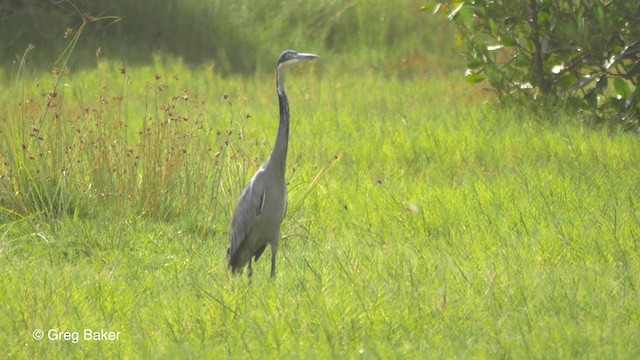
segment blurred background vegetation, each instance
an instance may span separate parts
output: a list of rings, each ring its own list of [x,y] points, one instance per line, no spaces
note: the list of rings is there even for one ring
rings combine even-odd
[[[189,65],[214,64],[215,71],[223,75],[234,74],[252,74],[258,71],[271,70],[274,60],[283,49],[317,52],[325,57],[357,56],[358,62],[343,61],[342,65],[352,63],[352,70],[373,68],[389,75],[411,76],[431,71],[447,71],[464,65],[454,46],[455,28],[444,20],[419,12],[422,1],[404,0],[391,2],[380,0],[369,1],[345,0],[322,1],[316,0],[269,1],[169,0],[160,2],[153,0],[0,0],[0,66],[13,73],[29,44],[36,46],[26,60],[37,67],[49,66],[54,62],[68,43],[69,32],[77,30],[82,23],[84,16],[117,16],[121,20],[94,22],[88,27],[74,52],[71,67],[90,66],[96,63],[96,50],[100,49],[101,56],[130,65],[149,62],[155,54],[180,58]]]
[[[388,1],[335,0],[239,1],[205,0],[130,1],[122,0],[0,0],[0,78],[9,76],[15,79],[23,57],[27,60],[25,74],[36,74],[57,69],[55,63],[85,20],[100,17],[111,17],[101,21],[90,21],[66,66],[68,71],[95,67],[99,59],[128,67],[168,59],[178,59],[188,66],[210,68],[218,76],[270,73],[281,50],[290,49],[319,53],[324,59],[319,65],[340,73],[362,73],[403,79],[453,72],[461,78],[466,73],[468,82],[480,82],[494,90],[500,100],[517,100],[516,105],[544,111],[550,107],[569,107],[583,119],[594,123],[607,122],[630,129],[640,129],[640,89],[637,85],[640,74],[640,44],[637,40],[640,29],[635,20],[640,12],[640,6],[632,0],[614,2],[583,0],[572,2],[557,2],[546,0],[493,1],[411,0]],[[447,16],[435,16],[423,10],[434,10]]]
[[[606,122],[632,130],[640,129],[640,32],[640,3],[636,0],[584,0],[566,1],[544,0],[475,1],[431,0],[424,8],[444,15],[455,24],[460,34],[461,51],[466,59],[466,77],[467,81],[488,83],[502,101],[515,100],[535,111],[540,109],[547,111],[550,103],[560,103],[594,123]]]

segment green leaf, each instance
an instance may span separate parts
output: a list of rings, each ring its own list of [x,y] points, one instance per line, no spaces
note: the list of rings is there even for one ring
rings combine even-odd
[[[434,15],[435,14],[438,13],[441,8],[441,6],[442,4],[429,3],[419,8],[419,11],[428,11],[433,10]]]
[[[578,82],[578,78],[576,75],[569,73],[565,73],[557,78],[557,83],[560,88],[564,91],[572,90],[572,87]]]
[[[500,72],[492,68],[485,68],[485,73],[489,81],[494,84],[498,84],[502,82],[503,77],[501,76]]]
[[[448,16],[448,18],[450,21],[455,19],[455,18],[462,8],[464,7],[465,3],[463,2],[454,2],[454,7],[453,9]]]
[[[472,74],[465,76],[465,81],[471,83],[478,83],[486,80],[486,77],[484,76],[485,75],[472,73]]]
[[[592,82],[597,78],[589,75],[585,75],[576,82],[572,87],[573,90],[578,90],[583,88]]]
[[[619,78],[615,78],[613,83],[617,93],[623,98],[626,99],[630,97],[631,93],[631,91],[627,83],[623,80]]]
[[[467,61],[467,68],[473,70],[483,67],[486,64],[484,63],[486,62],[475,59],[473,60],[471,60]]]
[[[516,43],[513,39],[504,37],[501,37],[499,41],[500,44],[507,47],[512,47],[516,45]]]

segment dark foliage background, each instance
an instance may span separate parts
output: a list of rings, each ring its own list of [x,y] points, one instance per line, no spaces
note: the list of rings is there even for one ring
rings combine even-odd
[[[640,111],[640,92],[638,86],[640,75],[640,3],[634,0],[603,1],[599,0],[559,1],[546,0],[490,1],[460,1],[438,0],[424,7],[442,13],[457,26],[464,48],[464,55],[467,61],[467,79],[472,82],[487,81],[501,99],[516,99],[539,104],[537,100],[548,101],[560,100],[587,112],[598,120],[610,120],[630,128],[637,128]]]

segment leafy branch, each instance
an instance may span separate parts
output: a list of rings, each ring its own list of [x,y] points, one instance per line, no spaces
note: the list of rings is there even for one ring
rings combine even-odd
[[[501,100],[517,98],[532,103],[539,99],[561,100],[593,114],[597,119],[618,121],[630,128],[638,128],[640,115],[640,92],[638,88],[640,77],[640,40],[640,3],[631,0],[621,1],[590,0],[570,1],[535,0],[499,1],[474,0],[470,1],[432,0],[421,9],[444,15],[457,25],[460,35],[460,43],[467,62],[466,79],[471,82],[488,82]]]

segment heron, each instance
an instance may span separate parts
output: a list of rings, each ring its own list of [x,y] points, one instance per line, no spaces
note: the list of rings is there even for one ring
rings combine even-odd
[[[285,50],[279,57],[276,70],[276,84],[279,101],[279,124],[274,146],[269,158],[254,175],[242,193],[236,205],[231,222],[230,237],[230,245],[227,251],[228,266],[234,274],[241,273],[244,267],[248,264],[248,278],[252,276],[252,260],[257,261],[269,244],[271,251],[271,278],[276,277],[276,258],[278,250],[280,237],[280,228],[287,209],[287,187],[285,179],[285,172],[288,148],[290,119],[289,104],[285,88],[286,67],[301,62],[320,58],[317,54],[301,53],[291,50]]]

